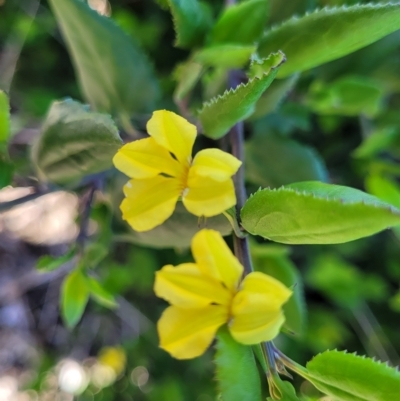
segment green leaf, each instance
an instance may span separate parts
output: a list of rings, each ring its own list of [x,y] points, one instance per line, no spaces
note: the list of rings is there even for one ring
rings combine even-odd
[[[371,235],[389,227],[400,224],[400,211],[375,197],[353,188],[316,182],[303,182],[293,184],[277,189],[264,189],[257,192],[248,200],[241,211],[242,225],[248,232],[254,235],[259,235],[277,242],[292,244],[330,244],[346,242]]]
[[[14,165],[7,160],[9,156],[5,155],[1,155],[1,149],[0,152],[0,189],[1,189],[11,184],[12,179],[13,177],[14,169]]]
[[[397,208],[400,208],[400,189],[396,182],[378,174],[374,173],[367,176],[365,182],[365,186],[367,191],[371,194],[383,200],[384,201],[393,205]]]
[[[261,401],[261,387],[259,375],[251,346],[247,346],[237,343],[231,336],[226,326],[224,326],[217,332],[217,339],[215,360],[216,368],[216,377],[220,394],[221,401]]]
[[[118,305],[113,295],[103,288],[103,287],[97,280],[92,277],[86,277],[86,283],[92,297],[101,305],[107,308],[116,308]]]
[[[251,55],[256,51],[256,46],[250,45],[223,44],[221,45],[216,45],[204,48],[196,52],[193,57],[196,62],[203,64],[207,66],[230,68],[238,68],[242,67],[249,62]]]
[[[400,375],[399,371],[372,359],[342,352],[334,351],[327,351],[313,358],[306,366],[308,370],[307,379],[313,383],[316,388],[338,401],[382,401],[397,400],[400,393]]]
[[[184,48],[191,48],[201,43],[211,26],[211,14],[207,5],[202,3],[197,0],[168,0],[173,19],[176,35],[176,46]]]
[[[285,316],[285,326],[288,330],[298,334],[302,334],[304,329],[305,321],[305,312],[306,314],[303,286],[301,277],[296,267],[287,255],[288,251],[287,247],[276,245],[260,245],[253,243],[251,245],[251,253],[254,265],[256,271],[260,271],[275,278],[288,287],[293,289],[293,294],[283,308]]]
[[[332,301],[342,307],[349,308],[356,308],[365,300],[382,300],[386,299],[387,293],[386,285],[383,279],[379,276],[358,271],[357,267],[347,262],[334,254],[329,253],[318,256],[307,272],[306,281],[310,286],[319,290]],[[359,285],[362,281],[363,285]]]
[[[79,180],[87,175],[105,170],[112,166],[112,158],[122,144],[118,131],[110,116],[89,111],[87,107],[77,102],[68,99],[63,101],[54,102],[49,111],[43,126],[41,134],[32,151],[32,158],[42,175],[50,181],[61,184]]]
[[[154,248],[186,248],[190,246],[192,238],[196,232],[205,227],[219,231],[223,235],[229,235],[233,229],[225,216],[221,215],[209,218],[202,222],[195,216],[186,211],[181,202],[178,202],[174,213],[166,222],[152,230],[145,232],[138,232],[131,230],[128,234],[117,235],[116,240],[123,241]]]
[[[158,86],[149,62],[135,41],[127,35],[109,18],[100,15],[81,0],[50,0],[49,2],[60,25],[67,45],[75,67],[79,82],[85,97],[96,110],[122,115],[127,115],[151,110],[158,95]]]
[[[248,180],[257,185],[276,187],[295,182],[312,180],[327,181],[328,175],[325,165],[322,159],[314,150],[295,141],[278,134],[273,132],[266,134],[258,134],[246,143],[246,176]]]
[[[397,128],[393,127],[384,127],[373,132],[367,137],[363,141],[353,152],[353,157],[358,158],[368,158],[372,157],[381,152],[387,150],[389,151],[393,149],[393,147],[398,147],[399,143],[399,132]]]
[[[263,31],[267,21],[268,9],[268,1],[264,0],[249,0],[244,2],[227,7],[222,14],[216,23],[211,33],[211,39],[212,43],[229,43],[252,44],[259,39]],[[274,51],[278,51],[277,47]]]
[[[53,271],[57,269],[63,265],[68,262],[74,257],[75,253],[75,248],[71,248],[70,250],[63,255],[57,257],[49,255],[42,256],[38,261],[36,265],[36,269],[40,272],[46,273],[47,272]]]
[[[293,386],[290,382],[281,380],[279,376],[277,375],[271,379],[276,387],[277,388],[273,391],[280,393],[276,395],[278,396],[273,398],[267,397],[267,401],[272,401],[276,400],[279,395],[279,401],[303,401],[305,400],[301,400],[297,397],[296,392]]]
[[[384,92],[380,85],[367,77],[357,76],[346,76],[328,84],[316,80],[311,86],[307,99],[307,103],[315,113],[325,115],[336,115],[355,116],[363,114],[369,117],[375,116],[380,110],[382,106]]]
[[[307,14],[299,18],[295,17],[266,32],[259,45],[259,53],[261,57],[279,49],[285,53],[288,61],[279,71],[278,76],[285,77],[295,72],[304,71],[353,52],[376,41],[400,28],[400,4],[371,4],[326,8]]]
[[[174,93],[174,99],[179,101],[185,98],[188,93],[192,90],[200,78],[202,73],[204,69],[203,65],[190,59],[190,60],[178,65],[174,72],[174,77],[177,82],[177,86]]]
[[[89,298],[89,290],[86,279],[82,272],[78,269],[76,269],[67,276],[62,284],[61,293],[61,314],[68,328],[73,328],[78,323],[82,316]]]
[[[86,268],[94,268],[108,255],[109,251],[108,244],[97,242],[95,243],[91,243],[85,246],[84,253],[81,260],[82,265]]]
[[[0,151],[3,146],[5,145],[2,144],[6,144],[10,134],[10,107],[8,98],[5,92],[1,90],[0,91]]]
[[[250,119],[253,120],[263,117],[263,116],[273,112],[279,107],[284,100],[288,94],[294,87],[298,80],[299,74],[293,74],[293,75],[283,80],[274,80],[271,84],[267,91],[263,94],[256,104],[254,113],[251,115]]]
[[[279,52],[271,55],[260,62],[256,62],[251,65],[250,72],[251,79],[245,84],[241,84],[235,88],[227,91],[222,95],[212,99],[208,102],[204,103],[202,109],[199,113],[199,117],[203,127],[205,135],[214,139],[220,138],[226,134],[230,128],[238,122],[250,116],[255,109],[255,105],[263,93],[269,86],[275,77],[280,66],[285,60],[284,55]]]

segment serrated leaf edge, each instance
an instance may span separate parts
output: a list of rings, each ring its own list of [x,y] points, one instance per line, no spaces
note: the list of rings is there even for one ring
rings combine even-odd
[[[373,363],[383,367],[396,375],[398,375],[400,380],[400,367],[398,366],[390,366],[388,362],[383,362],[379,360],[375,357],[371,358],[365,355],[358,355],[356,351],[354,352],[350,352],[347,350],[339,350],[335,348],[335,349],[332,350],[328,350],[321,352],[314,356],[311,360],[307,362],[306,366],[306,368],[309,363],[313,362],[316,358],[322,355],[335,353],[338,354],[343,354],[350,355],[356,359],[361,359],[369,361],[369,363]]]
[[[279,50],[279,51],[275,53],[271,53],[268,57],[264,58],[261,60],[253,60],[250,67],[255,64],[261,65],[271,58],[273,56],[279,54],[283,55],[283,59],[280,63],[276,65],[271,67],[269,71],[263,72],[262,77],[256,77],[251,78],[246,82],[244,82],[233,88],[226,89],[222,95],[218,95],[203,103],[203,107],[199,110],[197,112],[198,115],[201,115],[207,108],[211,107],[215,104],[224,99],[228,96],[235,93],[240,90],[250,85],[257,80],[261,80],[270,74],[274,70],[282,65],[286,60],[284,53]]]
[[[386,8],[390,8],[390,6],[400,6],[400,4],[398,3],[389,2],[384,4],[378,3],[371,3],[363,4],[359,3],[352,5],[345,5],[333,7],[327,6],[322,8],[318,7],[311,11],[307,11],[303,14],[299,15],[296,14],[284,21],[280,23],[272,25],[269,29],[266,30],[260,40],[262,42],[263,38],[267,37],[269,34],[273,33],[278,30],[287,26],[294,25],[300,20],[311,15],[320,13],[333,14],[338,11],[362,9],[366,9],[370,8],[373,9]]]
[[[283,186],[279,188],[260,188],[254,193],[250,195],[248,199],[250,199],[255,195],[260,192],[294,192],[298,195],[309,197],[311,198],[329,202],[335,202],[347,205],[361,205],[361,204],[382,209],[385,209],[391,212],[400,216],[400,210],[393,206],[377,198],[376,198],[379,203],[375,204],[371,203],[367,203],[363,201],[359,202],[356,201],[352,202],[344,202],[344,200],[340,198],[330,198],[326,197],[318,196],[313,193],[305,191],[299,191],[295,189]],[[373,195],[367,194],[365,194],[371,196]]]

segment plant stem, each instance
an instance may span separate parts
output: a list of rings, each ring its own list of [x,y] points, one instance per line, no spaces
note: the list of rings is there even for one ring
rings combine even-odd
[[[242,165],[234,177],[234,184],[236,197],[237,201],[236,206],[236,213],[237,221],[240,222],[240,211],[247,199],[246,189],[245,188],[244,161],[245,157],[244,152],[244,135],[243,122],[239,122],[230,129],[229,136],[232,150],[232,154],[238,159],[242,161]],[[233,235],[234,249],[235,254],[244,267],[245,273],[246,275],[253,271],[249,248],[249,245],[247,237],[238,237],[237,235]],[[238,73],[235,71],[230,71],[228,81],[229,79],[229,86],[234,88],[239,84]]]

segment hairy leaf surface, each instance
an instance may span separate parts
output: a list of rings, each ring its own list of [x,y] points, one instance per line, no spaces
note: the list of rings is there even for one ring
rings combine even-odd
[[[400,210],[385,202],[363,192],[352,188],[310,181],[292,184],[276,189],[264,189],[257,192],[248,200],[242,209],[241,214],[243,227],[252,234],[261,236],[277,242],[292,244],[330,244],[346,242],[371,235],[390,227],[400,224]]]
[[[279,71],[278,76],[284,77],[296,72],[309,69],[351,53],[378,40],[400,28],[400,4],[372,4],[326,8],[307,14],[299,18],[295,17],[266,32],[259,45],[259,54],[263,57],[274,51],[281,50],[286,54],[288,61]]]
[[[396,400],[400,393],[400,375],[399,371],[372,359],[344,352],[332,351],[327,351],[313,358],[306,366],[308,370],[307,379],[311,381],[319,390],[339,401],[383,401]]]
[[[154,76],[150,63],[135,41],[129,37],[110,19],[100,15],[81,0],[50,0],[50,4],[60,25],[67,45],[74,64],[81,88],[87,100],[96,110],[108,112],[114,114],[128,115],[151,110],[158,95],[158,84]]]
[[[235,341],[231,336],[226,326],[224,326],[218,331],[217,336],[216,353],[215,357],[217,386],[220,392],[221,401],[261,401],[261,386],[253,352],[251,346],[246,346]]]
[[[112,158],[122,143],[117,129],[112,119],[107,115],[89,111],[88,107],[77,102],[68,99],[63,101],[53,102],[43,126],[41,134],[33,149],[32,158],[42,175],[50,181],[60,184],[78,180],[89,174],[95,173],[106,170],[112,166]]]
[[[250,116],[254,112],[255,105],[263,93],[269,86],[274,79],[281,64],[286,60],[282,53],[275,53],[260,62],[252,63],[250,70],[250,80],[245,84],[241,84],[235,88],[227,91],[222,95],[212,99],[204,104],[202,109],[199,113],[199,117],[203,127],[205,135],[214,139],[220,138],[226,134],[230,128],[238,122]]]

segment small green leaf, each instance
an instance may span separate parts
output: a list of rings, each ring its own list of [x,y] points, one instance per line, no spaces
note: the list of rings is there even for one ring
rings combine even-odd
[[[50,0],[49,2],[60,26],[69,49],[82,90],[89,103],[97,110],[114,114],[127,115],[151,110],[158,95],[158,86],[150,64],[146,57],[133,39],[127,35],[109,18],[100,15],[81,0]]]
[[[251,115],[250,119],[253,120],[263,117],[263,116],[273,112],[279,107],[284,100],[288,94],[294,87],[298,80],[299,74],[293,74],[293,75],[283,80],[274,80],[271,84],[267,91],[261,96],[256,105],[254,113]]]
[[[1,90],[0,91],[0,151],[3,146],[3,144],[6,144],[10,134],[10,107],[8,98],[5,92]]]
[[[211,14],[207,5],[197,0],[168,0],[168,1],[173,18],[176,35],[176,46],[184,48],[190,48],[201,43],[205,35],[211,26]]]
[[[92,297],[101,305],[107,308],[116,308],[118,305],[113,295],[103,288],[103,287],[97,280],[92,277],[86,277],[86,283]]]
[[[279,376],[277,375],[278,376],[272,378],[273,381],[276,388],[274,391],[278,392],[277,397],[279,394],[279,401],[303,401],[305,400],[301,400],[297,397],[296,392],[293,386],[290,382],[281,380]],[[278,398],[273,398],[267,397],[267,401],[273,401],[277,399]]]
[[[261,386],[258,372],[253,352],[251,346],[247,346],[237,343],[231,336],[226,326],[218,330],[217,339],[215,360],[216,368],[216,377],[221,401],[261,401]]]
[[[346,242],[371,235],[389,227],[400,224],[400,211],[375,197],[353,188],[316,182],[304,182],[292,184],[278,189],[266,189],[256,192],[246,203],[241,211],[242,225],[249,232],[254,235],[259,235],[277,242],[292,244],[330,244]]]
[[[82,265],[86,268],[94,268],[108,255],[109,251],[108,244],[105,244],[98,242],[94,243],[91,243],[85,246],[84,253],[81,260]]]
[[[78,323],[82,316],[89,298],[89,290],[86,279],[82,272],[78,269],[76,269],[67,276],[62,284],[61,293],[61,312],[67,327],[72,328]]]
[[[1,156],[1,149],[0,151],[0,189],[1,189],[11,184],[12,179],[14,171],[14,165],[7,160],[9,156],[5,155]]]
[[[253,243],[251,245],[251,253],[255,270],[260,271],[277,279],[289,288],[293,288],[293,294],[283,308],[285,316],[285,327],[289,330],[297,334],[302,334],[304,329],[306,312],[302,279],[296,267],[287,255],[288,251],[287,247],[276,245],[260,245]]]
[[[259,39],[263,31],[267,21],[268,11],[268,1],[264,0],[247,0],[247,1],[227,7],[219,18],[214,27],[211,34],[211,39],[212,43],[229,43],[252,44]],[[277,47],[274,51],[278,50]]]
[[[334,351],[327,351],[313,358],[306,366],[308,370],[307,379],[312,382],[317,389],[339,401],[386,401],[398,399],[400,392],[400,375],[399,371],[372,359],[342,352]]]
[[[223,95],[212,99],[208,102],[204,103],[202,109],[199,113],[199,117],[203,127],[205,135],[214,139],[220,138],[226,134],[230,128],[238,122],[250,116],[254,112],[255,105],[263,93],[269,86],[275,77],[280,66],[285,60],[284,54],[280,53],[271,54],[268,58],[261,61],[253,63],[250,68],[250,79],[247,84],[242,84],[233,89],[226,91]]]
[[[61,184],[78,180],[89,174],[96,173],[112,167],[112,158],[122,143],[117,129],[110,116],[89,111],[87,107],[77,102],[68,99],[63,101],[54,102],[49,111],[43,126],[41,134],[32,151],[32,157],[40,172],[50,181]]]
[[[393,147],[399,147],[400,137],[398,129],[394,127],[386,127],[377,130],[373,132],[367,137],[363,141],[354,151],[352,155],[356,158],[370,158],[383,151],[389,150],[389,151],[393,149]]]
[[[346,76],[328,84],[316,80],[311,86],[307,99],[307,103],[315,113],[323,115],[336,115],[355,116],[363,114],[369,117],[375,116],[381,110],[384,92],[381,85],[367,77],[357,76]]]
[[[200,78],[202,73],[204,69],[203,65],[191,59],[187,61],[178,65],[174,72],[174,77],[177,82],[177,86],[174,93],[174,99],[179,101],[185,98],[188,93],[192,90]]]
[[[256,51],[256,46],[250,45],[223,44],[221,45],[216,45],[204,48],[196,52],[193,57],[195,61],[208,66],[230,68],[238,68],[242,67],[249,62],[251,55]]]
[[[312,180],[327,181],[328,175],[326,168],[322,159],[314,150],[276,133],[272,132],[263,135],[259,134],[246,143],[246,176],[248,180],[257,185],[275,187],[295,182]]]
[[[366,177],[365,184],[366,190],[371,194],[381,199],[386,202],[391,204],[400,209],[400,189],[397,183],[385,177],[375,173]]]
[[[369,301],[386,299],[387,293],[387,288],[384,280],[379,276],[370,273],[360,272],[357,267],[347,262],[334,254],[329,253],[318,256],[307,272],[306,281],[310,286],[319,290],[328,298],[336,304],[346,308],[355,308],[360,306],[361,302],[367,300]],[[361,281],[364,285],[358,285]]]
[[[75,253],[75,248],[71,248],[70,250],[63,255],[57,257],[49,255],[44,256],[39,259],[36,265],[37,270],[44,273],[56,270],[64,264],[68,262],[74,257]]]
[[[294,17],[281,25],[277,26],[266,32],[259,45],[259,53],[261,57],[279,49],[285,53],[288,61],[279,71],[278,76],[285,77],[295,72],[304,71],[353,52],[376,41],[400,28],[400,4],[375,4],[371,3],[362,5],[346,6],[334,8],[326,8],[307,14],[300,18]]]
[[[186,211],[181,202],[178,202],[177,206],[172,216],[166,222],[152,230],[145,232],[137,232],[130,229],[130,233],[117,235],[116,240],[127,242],[154,248],[186,248],[190,246],[192,238],[196,232],[205,227],[219,231],[223,235],[229,235],[232,231],[231,225],[225,216],[221,215],[209,218],[202,222],[195,216]]]

